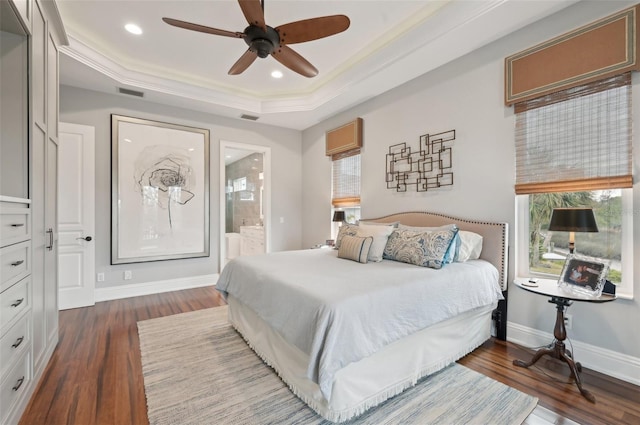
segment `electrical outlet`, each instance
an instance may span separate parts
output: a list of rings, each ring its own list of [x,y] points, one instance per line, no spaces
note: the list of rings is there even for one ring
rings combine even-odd
[[[123,272],[124,276],[124,280],[128,280],[132,279],[132,272],[131,270],[127,270]]]
[[[564,318],[565,328],[570,330],[571,328],[572,330],[572,315],[565,314]]]
[[[104,282],[105,278],[105,274],[103,273],[98,273],[97,276],[97,281],[100,282]]]

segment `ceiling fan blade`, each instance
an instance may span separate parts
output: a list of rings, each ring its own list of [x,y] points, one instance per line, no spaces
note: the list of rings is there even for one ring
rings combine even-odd
[[[260,0],[238,0],[243,13],[247,21],[250,25],[254,25],[259,27],[266,31],[266,26],[265,22],[263,9]]]
[[[318,70],[304,58],[286,45],[280,45],[275,51],[271,53],[273,57],[283,65],[292,70],[306,77],[313,77],[318,74]]]
[[[237,75],[243,72],[254,62],[257,57],[257,52],[248,49],[236,62],[230,69],[228,72],[229,75]]]
[[[166,23],[173,26],[194,31],[217,35],[238,38],[244,38],[245,34],[241,32],[235,32],[218,29],[201,25],[183,21],[165,17],[161,19]]]
[[[344,15],[334,15],[330,16],[320,17],[297,21],[282,25],[275,28],[280,37],[281,43],[286,44],[292,44],[310,41],[326,37],[345,31],[350,25],[350,21],[348,17]]]

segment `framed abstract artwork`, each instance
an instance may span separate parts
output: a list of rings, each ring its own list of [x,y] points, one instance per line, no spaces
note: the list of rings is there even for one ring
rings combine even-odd
[[[112,155],[111,184],[111,264],[119,264],[209,256],[209,130],[112,114],[111,121]]]

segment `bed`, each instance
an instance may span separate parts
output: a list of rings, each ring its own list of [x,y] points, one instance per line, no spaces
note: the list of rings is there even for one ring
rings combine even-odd
[[[482,250],[478,259],[448,264],[438,270],[390,260],[364,264],[339,258],[336,249],[311,249],[237,258],[226,265],[216,286],[229,303],[229,321],[259,356],[273,368],[294,393],[320,415],[332,422],[346,421],[414,385],[419,379],[443,368],[472,351],[489,338],[493,328],[498,337],[504,336],[508,226],[504,223],[483,222],[424,212],[408,212],[367,220],[367,223],[425,227],[453,225],[461,231],[482,235]]]

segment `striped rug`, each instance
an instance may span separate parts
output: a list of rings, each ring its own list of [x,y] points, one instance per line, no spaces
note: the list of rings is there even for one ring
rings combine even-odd
[[[227,307],[225,306],[138,322],[144,382],[150,424],[329,424],[295,396],[270,367],[266,366],[227,322]],[[460,365],[454,364],[447,368],[422,380],[418,384],[349,422],[354,424],[521,424],[536,406],[537,399]]]

